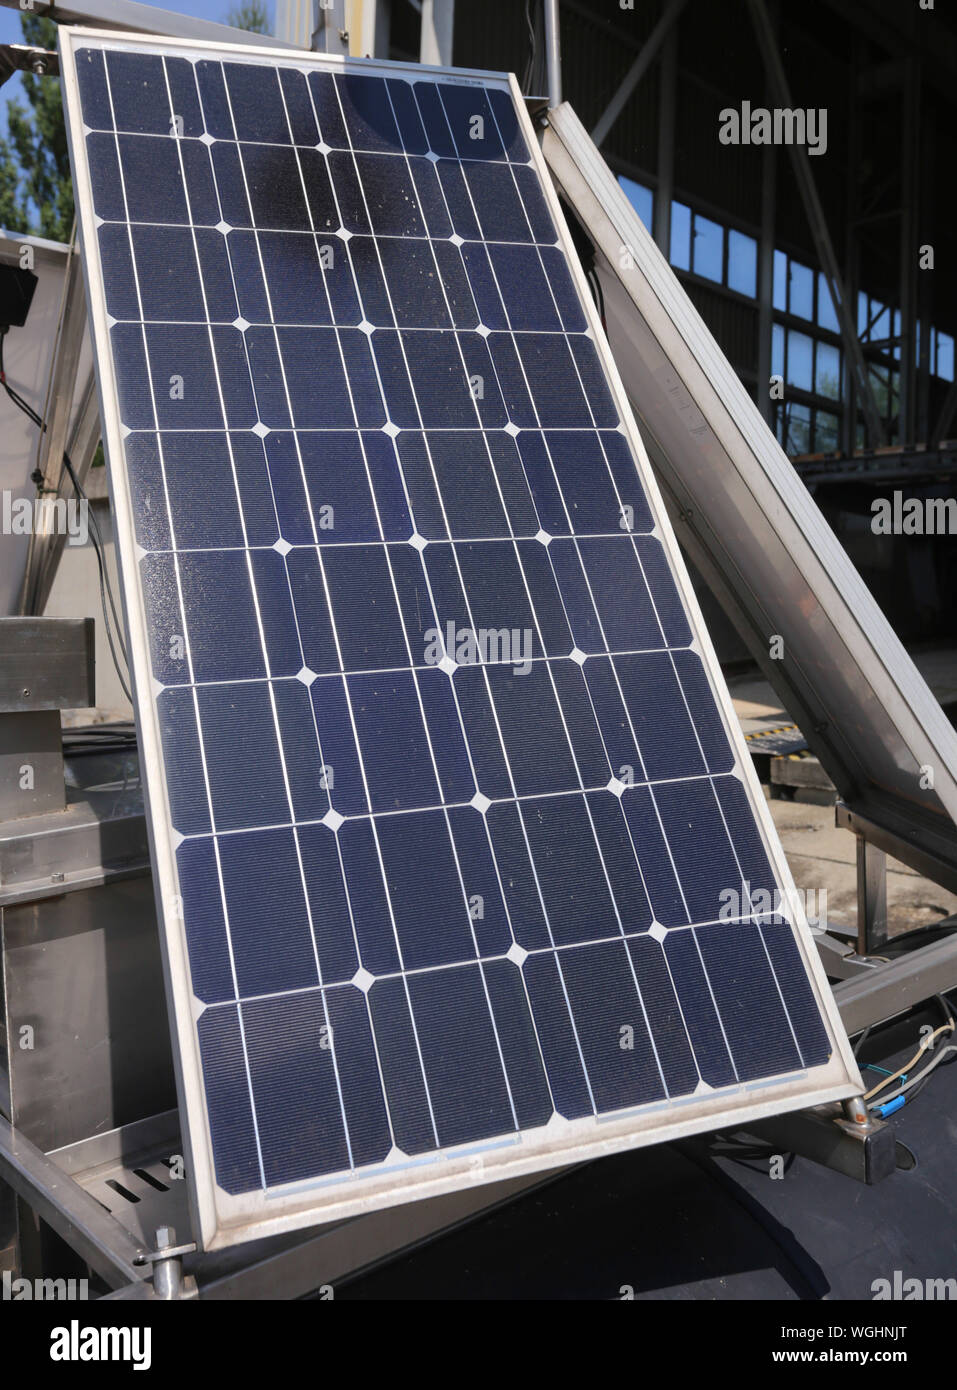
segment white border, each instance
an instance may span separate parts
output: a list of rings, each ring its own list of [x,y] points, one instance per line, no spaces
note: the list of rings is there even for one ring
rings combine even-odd
[[[233,51],[219,44],[62,27],[59,32],[67,124],[96,362],[102,421],[129,642],[161,937],[191,1194],[196,1216],[194,1235],[205,1249],[214,1249],[484,1183],[500,1181],[617,1152],[860,1094],[862,1083],[805,920],[799,920],[795,936],[834,1050],[828,1064],[799,1075],[652,1105],[616,1115],[560,1121],[469,1148],[412,1158],[402,1169],[369,1168],[360,1175],[232,1196],[216,1186],[183,921],[166,912],[179,891],[138,561],[107,320],[105,295],[76,78],[75,49],[80,46],[167,53],[189,57],[217,55],[308,70],[386,71],[413,77],[473,82],[509,91],[629,442],[634,450],[651,512],[688,614],[689,624],[709,678],[765,850],[787,901],[794,884],[756,777],[627,399],[607,343],[514,76],[239,46]]]

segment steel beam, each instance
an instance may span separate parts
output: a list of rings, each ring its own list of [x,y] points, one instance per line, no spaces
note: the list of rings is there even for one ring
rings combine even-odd
[[[834,985],[833,992],[845,1030],[851,1035],[903,1013],[933,996],[957,988],[957,930],[946,938],[910,951]]]
[[[591,137],[596,145],[601,146],[615,122],[622,112],[630,97],[657,57],[688,0],[670,0],[664,11],[591,133]],[[550,106],[559,104],[560,94],[558,100],[550,101]]]
[[[871,442],[884,442],[884,433],[862,348],[858,338],[855,317],[844,286],[810,163],[810,158],[806,147],[790,144],[788,149],[820,265],[827,281],[835,311],[840,324],[846,353],[857,387]],[[769,16],[763,0],[747,0],[762,57],[776,105],[784,109],[792,109],[791,95]]]
[[[957,893],[957,850],[949,826],[935,824],[917,802],[906,811],[888,801],[881,805],[877,816],[871,812],[871,803],[862,798],[860,804],[852,806],[840,800],[835,807],[835,825],[863,838],[871,845],[905,864],[916,872],[952,892]]]

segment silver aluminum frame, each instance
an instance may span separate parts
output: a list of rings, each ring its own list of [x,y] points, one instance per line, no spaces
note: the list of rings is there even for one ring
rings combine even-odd
[[[156,889],[182,1117],[190,1158],[189,1171],[197,1240],[208,1250],[494,1181],[502,1181],[640,1146],[860,1094],[861,1080],[803,913],[795,920],[795,938],[834,1050],[827,1064],[806,1072],[601,1117],[551,1124],[490,1142],[412,1159],[400,1170],[377,1166],[362,1175],[231,1196],[215,1184],[184,927],[174,910],[179,890],[138,567],[138,554],[126,472],[89,175],[86,163],[74,55],[80,45],[168,53],[191,57],[234,56],[243,62],[285,63],[305,71],[379,72],[494,87],[510,94],[574,279],[655,519],[655,531],[668,556],[694,635],[694,646],[707,671],[765,849],[786,903],[795,902],[793,881],[762,794],[622,385],[606,342],[515,78],[510,75],[243,47],[234,51],[218,45],[60,28],[61,59],[71,153],[96,356],[103,425],[126,614]]]

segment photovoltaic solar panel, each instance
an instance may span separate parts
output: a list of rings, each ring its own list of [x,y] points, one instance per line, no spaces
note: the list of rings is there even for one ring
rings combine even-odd
[[[853,1092],[856,1076],[798,911],[780,899],[788,880],[648,468],[520,101],[505,77],[62,31],[71,140],[96,340],[193,1182],[206,1244],[218,1244]]]

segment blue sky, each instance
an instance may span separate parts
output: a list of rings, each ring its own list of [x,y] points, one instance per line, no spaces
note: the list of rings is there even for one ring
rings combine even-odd
[[[232,0],[168,0],[160,8],[225,24]],[[2,8],[0,12],[0,43],[23,43],[19,11]],[[23,101],[19,74],[15,75],[0,90],[0,133],[7,133],[7,100],[16,95]],[[274,13],[274,4],[267,3],[270,14]]]

